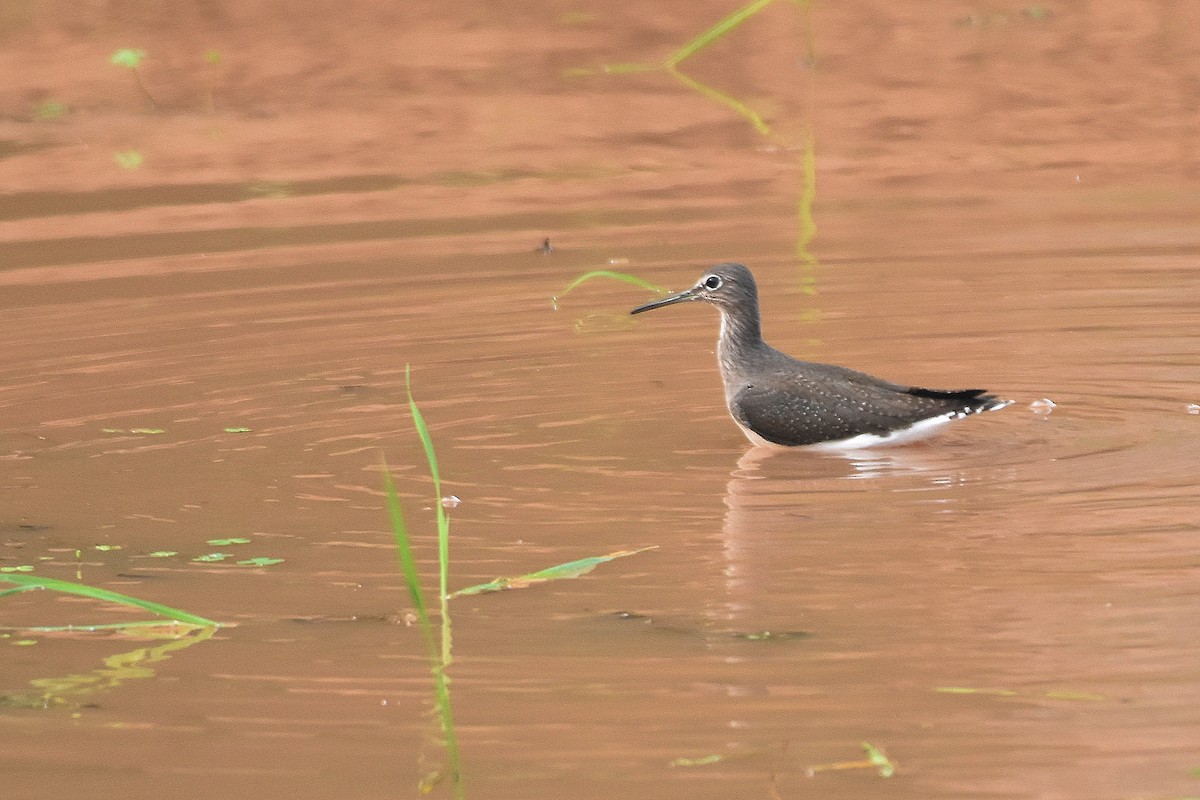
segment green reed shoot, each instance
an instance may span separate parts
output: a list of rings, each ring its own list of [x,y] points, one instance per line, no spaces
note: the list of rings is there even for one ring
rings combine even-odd
[[[462,779],[461,759],[452,715],[447,670],[450,660],[451,627],[448,605],[449,519],[442,502],[440,473],[430,434],[412,394],[410,372],[407,364],[405,377],[410,413],[423,447],[433,481],[437,521],[439,566],[439,606],[441,614],[441,641],[439,646],[422,589],[402,506],[386,462],[383,466],[383,482],[387,509],[396,546],[397,559],[413,604],[426,646],[434,681],[434,700],[446,751],[449,771],[456,799],[465,797]]]
[[[434,491],[434,504],[438,537],[439,589],[440,608],[442,623],[442,646],[441,658],[444,666],[451,664],[451,638],[448,602],[449,528],[449,519],[442,501],[440,473],[430,434],[420,411],[413,398],[409,365],[406,364],[405,378],[410,414],[422,444],[432,479]]]

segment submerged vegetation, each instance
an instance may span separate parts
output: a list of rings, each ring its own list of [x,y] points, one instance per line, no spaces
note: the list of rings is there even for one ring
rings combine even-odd
[[[678,48],[663,61],[655,63],[621,63],[604,65],[600,71],[609,74],[633,74],[660,71],[664,71],[689,88],[731,109],[748,122],[762,135],[773,138],[775,134],[765,119],[748,104],[686,73],[680,68],[683,63],[734,31],[747,21],[774,3],[778,0],[754,0],[747,5],[729,14]],[[568,76],[582,76],[592,74],[594,70],[576,69],[568,72]],[[794,4],[808,10],[809,0],[790,0]],[[812,61],[811,42],[808,42],[807,61]]]
[[[606,74],[621,75],[662,71],[692,90],[728,108],[752,126],[756,132],[769,140],[779,149],[799,151],[798,165],[800,176],[800,183],[797,199],[797,224],[796,255],[801,271],[800,277],[801,289],[807,294],[815,294],[817,260],[809,248],[817,232],[812,210],[815,197],[815,146],[811,123],[804,125],[798,140],[780,134],[748,103],[692,76],[680,68],[684,63],[731,33],[779,0],[754,0],[745,6],[730,13],[682,45],[660,62],[606,64],[598,71]],[[804,64],[811,64],[815,62],[810,26],[806,25]],[[811,8],[811,0],[789,0],[807,16]],[[597,70],[575,69],[567,72],[570,77],[593,75]]]

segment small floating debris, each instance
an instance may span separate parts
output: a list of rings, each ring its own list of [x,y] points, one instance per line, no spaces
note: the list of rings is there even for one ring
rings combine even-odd
[[[1049,416],[1058,405],[1048,397],[1033,401],[1029,406],[1030,410],[1035,414],[1041,416]]]
[[[896,765],[880,749],[868,742],[862,742],[861,746],[867,758],[859,760],[809,766],[806,771],[809,778],[814,777],[817,773],[824,772],[858,769],[875,769],[881,778],[892,777],[895,773]]]
[[[548,255],[554,252],[554,248],[549,237],[546,237],[539,248],[537,248],[536,252],[540,252],[545,255]]]
[[[1189,403],[1186,407],[1187,413],[1193,415],[1200,415],[1200,404],[1194,403]]]
[[[744,632],[736,632],[732,634],[733,638],[751,641],[770,641],[791,640],[808,638],[813,635],[806,631],[780,631],[762,630],[764,631]]]
[[[765,751],[756,749],[720,754],[713,754],[697,757],[682,757],[676,758],[669,762],[669,766],[674,768],[689,767],[698,767],[738,760],[748,759],[761,754]]]
[[[449,510],[457,508],[462,502],[458,496],[452,495],[441,498],[441,504],[444,509]]]

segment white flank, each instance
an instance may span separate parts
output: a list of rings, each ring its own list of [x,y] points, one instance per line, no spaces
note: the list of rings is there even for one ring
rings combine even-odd
[[[899,429],[885,434],[861,434],[845,439],[818,443],[807,447],[812,450],[835,451],[861,449],[874,447],[899,445],[921,440],[932,436],[939,428],[953,420],[965,416],[960,412],[953,412],[944,415],[921,420],[906,428]]]
[[[930,437],[940,428],[951,421],[966,415],[957,411],[940,416],[924,419],[906,428],[900,429],[884,434],[860,434],[845,439],[821,442],[800,446],[806,450],[836,451],[862,449],[874,447],[887,447],[909,443]],[[767,440],[735,420],[749,441],[755,446],[782,449],[793,449],[793,446],[781,445]]]

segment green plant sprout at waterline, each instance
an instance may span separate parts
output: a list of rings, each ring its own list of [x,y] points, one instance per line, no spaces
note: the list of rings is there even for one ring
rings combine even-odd
[[[439,606],[441,618],[440,629],[435,627],[420,579],[402,504],[386,461],[381,462],[385,503],[396,548],[397,562],[413,606],[413,613],[425,644],[434,683],[434,705],[448,765],[422,777],[419,786],[422,793],[430,792],[436,783],[449,778],[455,798],[465,798],[460,750],[454,726],[447,669],[451,661],[451,619],[448,602],[451,598],[525,587],[551,581],[578,577],[591,572],[597,565],[650,550],[655,547],[619,551],[606,555],[580,559],[517,577],[497,579],[488,583],[468,587],[452,593],[448,591],[449,545],[449,518],[443,498],[440,472],[430,433],[412,394],[410,367],[405,367],[405,385],[410,414],[422,446],[433,485],[437,529]]]
[[[386,462],[382,464],[383,488],[399,566],[409,593],[426,648],[434,681],[434,703],[446,753],[448,774],[455,798],[465,798],[460,756],[451,707],[447,669],[450,662],[451,626],[448,604],[449,518],[441,501],[441,479],[430,434],[412,394],[410,368],[406,365],[405,382],[410,414],[422,444],[434,487],[439,559],[439,606],[441,613],[440,644],[435,633],[421,585],[401,503]],[[424,794],[445,776],[439,771],[422,777],[420,788]]]

